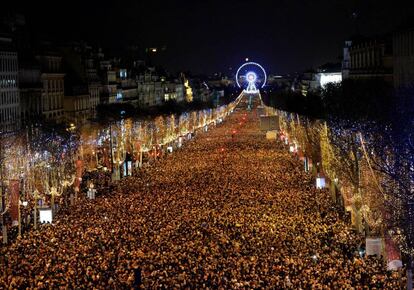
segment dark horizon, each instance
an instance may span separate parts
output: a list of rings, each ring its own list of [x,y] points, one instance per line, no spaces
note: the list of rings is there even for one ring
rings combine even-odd
[[[284,74],[319,66],[327,62],[340,62],[344,41],[357,33],[368,36],[389,32],[405,22],[414,11],[404,0],[393,1],[392,6],[386,1],[377,1],[371,0],[360,3],[356,1],[330,1],[326,0],[310,1],[271,1],[261,0],[253,2],[244,0],[230,0],[225,2],[213,0],[198,2],[185,0],[151,3],[130,1],[114,2],[109,6],[98,1],[88,1],[32,2],[16,1],[8,6],[3,13],[22,13],[25,17],[27,26],[39,36],[55,40],[83,40],[105,48],[104,52],[115,51],[133,43],[143,49],[147,47],[167,47],[161,58],[163,66],[172,72],[185,71],[206,74],[217,72],[228,72],[229,67],[236,68],[247,57],[264,65],[270,73]]]

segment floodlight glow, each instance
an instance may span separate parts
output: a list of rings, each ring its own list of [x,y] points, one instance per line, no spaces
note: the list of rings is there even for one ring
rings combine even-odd
[[[267,74],[264,68],[259,64],[255,62],[247,62],[242,65],[239,68],[236,73],[236,82],[239,88],[243,88],[239,81],[240,75],[241,70],[245,67],[251,65],[249,66],[254,66],[259,68],[262,71],[263,75],[263,81],[260,87],[261,88],[262,88],[266,85],[267,81]],[[254,94],[258,93],[258,89],[256,86],[256,82],[257,84],[258,77],[256,73],[252,71],[249,71],[244,77],[248,84],[247,88],[243,91]]]
[[[248,82],[255,82],[257,79],[257,75],[253,72],[249,72],[246,74],[246,78]]]
[[[332,83],[341,83],[342,81],[342,73],[340,72],[338,73],[320,73],[318,77],[319,77],[319,82],[321,87],[324,88],[325,88],[327,84]]]

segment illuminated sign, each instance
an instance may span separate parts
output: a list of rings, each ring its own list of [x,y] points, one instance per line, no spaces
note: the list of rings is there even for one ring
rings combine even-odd
[[[317,178],[316,179],[316,188],[319,189],[325,188],[325,178],[323,177],[319,177]]]
[[[49,208],[42,208],[44,209],[39,209],[39,217],[40,223],[52,223],[52,210]]]

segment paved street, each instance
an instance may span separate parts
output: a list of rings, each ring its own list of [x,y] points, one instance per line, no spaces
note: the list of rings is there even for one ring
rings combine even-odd
[[[137,176],[121,181],[119,189],[93,201],[83,200],[80,205],[69,214],[60,216],[56,225],[48,226],[37,232],[33,232],[4,251],[0,257],[0,286],[52,288],[82,288],[113,289],[137,287],[154,288],[211,288],[220,289],[238,288],[345,289],[362,286],[384,288],[398,288],[396,280],[384,273],[382,261],[371,258],[360,260],[356,250],[362,240],[353,234],[331,206],[328,190],[316,190],[311,177],[303,172],[302,166],[279,141],[268,141],[259,129],[259,120],[255,109],[249,113],[243,99],[239,108],[223,123],[185,144],[183,148],[164,158]]]

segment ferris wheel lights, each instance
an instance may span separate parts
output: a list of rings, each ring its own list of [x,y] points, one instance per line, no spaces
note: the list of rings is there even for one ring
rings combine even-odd
[[[256,82],[257,78],[257,76],[255,72],[250,71],[250,73],[249,71],[246,75],[246,79],[249,83],[252,82]]]
[[[244,90],[248,93],[250,93],[255,94],[259,92],[257,86],[256,88],[256,83],[261,83],[260,88],[264,88],[266,84],[267,80],[267,75],[265,69],[259,64],[255,62],[249,62],[247,57],[246,59],[246,63],[245,63],[238,68],[236,75],[236,82],[239,88],[243,88],[239,81],[239,79],[244,79],[247,84],[247,88]],[[257,67],[262,71],[263,75],[263,79],[258,80],[258,75],[253,71],[249,71],[243,76],[240,75],[241,70],[248,65]]]

